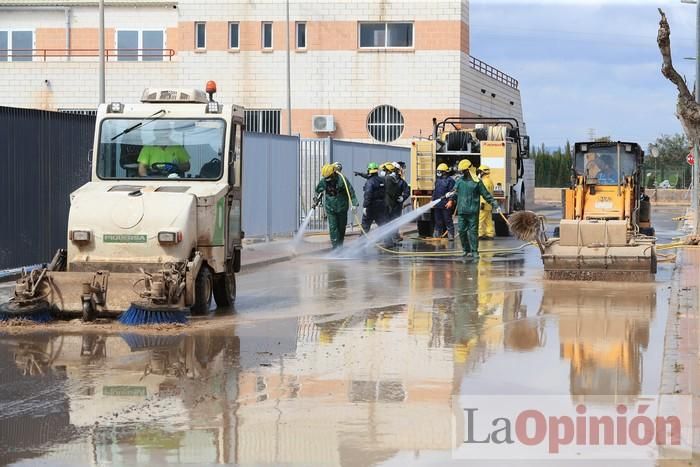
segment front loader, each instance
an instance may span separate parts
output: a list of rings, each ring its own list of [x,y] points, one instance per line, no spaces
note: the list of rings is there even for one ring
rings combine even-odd
[[[598,141],[585,143],[576,143],[572,167],[572,185],[563,192],[563,215],[559,226],[555,231],[555,238],[545,244],[542,256],[546,278],[560,280],[648,280],[656,273],[657,263],[654,232],[650,220],[650,204],[641,184],[644,153],[638,143]]]

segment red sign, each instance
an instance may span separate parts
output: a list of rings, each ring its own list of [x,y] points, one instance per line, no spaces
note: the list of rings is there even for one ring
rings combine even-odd
[[[694,165],[694,156],[692,150],[687,156],[687,160],[688,164],[693,165]]]

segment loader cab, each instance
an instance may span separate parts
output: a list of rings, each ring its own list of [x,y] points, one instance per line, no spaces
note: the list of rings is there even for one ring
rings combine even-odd
[[[630,177],[636,181],[639,175],[640,168],[643,163],[644,153],[638,143],[612,142],[593,142],[591,143],[575,143],[575,155],[573,163],[573,174],[577,177],[583,177],[587,185],[606,186],[617,186],[625,183]]]

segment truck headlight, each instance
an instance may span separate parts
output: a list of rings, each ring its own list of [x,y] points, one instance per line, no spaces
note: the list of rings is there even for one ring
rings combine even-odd
[[[176,232],[172,231],[162,231],[158,233],[158,239],[159,243],[164,244],[162,243],[169,244],[174,244],[179,243],[182,239],[182,233],[179,231]]]
[[[69,232],[69,239],[75,243],[86,243],[90,242],[91,238],[91,232],[87,230],[73,230]]]

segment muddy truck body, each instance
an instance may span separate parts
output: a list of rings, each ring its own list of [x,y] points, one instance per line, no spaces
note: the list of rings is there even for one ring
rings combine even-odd
[[[71,194],[66,248],[58,251],[46,267],[24,274],[17,282],[14,295],[4,309],[10,312],[38,306],[49,306],[54,313],[66,315],[81,314],[86,321],[99,315],[116,316],[137,302],[156,307],[190,309],[194,315],[207,313],[213,296],[219,306],[231,306],[236,294],[235,275],[240,269],[242,232],[241,223],[243,107],[214,102],[215,85],[208,83],[207,92],[199,90],[146,89],[139,104],[114,103],[99,105],[91,161],[91,180]]]

